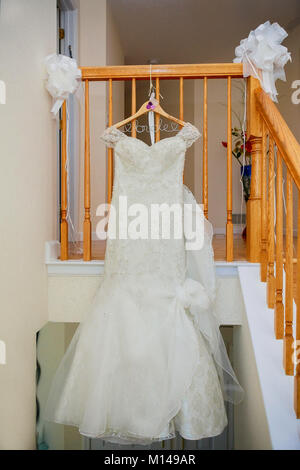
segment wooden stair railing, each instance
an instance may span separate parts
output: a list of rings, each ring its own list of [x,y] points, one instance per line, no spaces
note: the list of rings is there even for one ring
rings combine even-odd
[[[261,205],[261,280],[267,283],[267,300],[268,307],[274,309],[274,325],[275,339],[283,339],[283,367],[286,374],[294,376],[294,405],[296,416],[300,420],[300,194],[300,146],[273,102],[261,88],[257,87],[253,94],[255,100],[258,124],[258,128],[262,130],[261,175],[261,188],[262,192]],[[293,185],[296,190],[298,202],[297,215],[297,246],[294,254],[294,231],[293,216],[294,212]],[[284,206],[286,206],[285,231],[285,244],[284,241]],[[294,315],[294,300],[297,312]],[[286,187],[284,192],[284,183]]]
[[[156,96],[159,101],[160,80],[169,79],[178,80],[178,115],[183,121],[184,115],[184,80],[189,79],[198,79],[203,80],[203,177],[202,200],[205,216],[208,217],[208,103],[207,97],[208,91],[208,80],[217,78],[227,80],[227,123],[223,123],[227,128],[228,147],[227,152],[227,183],[226,212],[226,261],[232,261],[234,256],[233,226],[232,219],[232,183],[231,122],[231,95],[232,79],[243,77],[242,64],[226,63],[222,64],[192,64],[152,65],[151,75],[156,85]],[[85,85],[85,142],[84,165],[84,209],[83,232],[83,261],[90,261],[92,257],[92,248],[91,199],[90,174],[91,170],[90,141],[90,106],[89,83],[95,81],[108,81],[108,125],[113,125],[113,81],[131,80],[132,99],[131,110],[133,114],[136,110],[136,80],[149,80],[150,67],[146,65],[140,66],[116,66],[94,67],[82,67],[82,80]],[[68,260],[68,228],[67,211],[68,205],[66,156],[67,152],[66,145],[66,112],[62,113],[62,147],[61,186],[61,260]],[[108,149],[106,189],[107,187],[107,203],[111,201],[113,182],[113,149]],[[134,138],[137,132],[133,121],[131,134]],[[160,131],[158,130],[155,137],[156,141],[160,141]],[[258,256],[259,250],[257,246],[257,253],[253,255],[253,259]],[[159,121],[157,114],[155,121],[158,127]]]

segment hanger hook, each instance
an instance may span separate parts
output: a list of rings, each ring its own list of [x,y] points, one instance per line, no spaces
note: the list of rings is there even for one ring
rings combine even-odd
[[[153,88],[152,77],[152,65],[150,62],[150,75],[149,90],[149,98],[151,95],[152,91],[154,87]]]
[[[151,96],[152,92],[156,93],[156,88],[153,84],[152,79],[152,65],[150,62],[149,78],[150,82],[149,80],[149,99]],[[163,98],[163,97],[161,93],[159,93],[160,98],[164,99]]]

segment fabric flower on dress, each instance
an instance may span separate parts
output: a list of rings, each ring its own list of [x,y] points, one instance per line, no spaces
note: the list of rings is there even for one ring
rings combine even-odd
[[[243,63],[243,74],[245,78],[251,75],[259,79],[262,87],[269,95],[273,101],[277,101],[277,97],[278,93],[275,86],[276,79],[286,80],[284,67],[288,61],[291,61],[291,55],[285,46],[281,45],[282,41],[288,36],[287,32],[277,23],[270,24],[270,20],[259,26],[249,34],[248,38],[242,40],[239,45],[235,50],[236,56],[234,60],[235,63]]]
[[[176,295],[177,299],[181,302],[184,308],[191,308],[191,306],[196,306],[201,310],[205,310],[209,308],[210,304],[210,300],[202,284],[201,283],[190,278],[186,278],[183,285],[178,285],[176,291]]]
[[[51,54],[45,58],[45,62],[48,75],[46,86],[48,91],[54,99],[54,103],[51,111],[55,117],[66,98],[67,99],[69,95],[75,93],[81,82],[81,70],[78,68],[76,60],[61,54]]]

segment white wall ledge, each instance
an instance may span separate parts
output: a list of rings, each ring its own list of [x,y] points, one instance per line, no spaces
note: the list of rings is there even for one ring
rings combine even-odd
[[[61,261],[58,259],[60,252],[60,244],[56,241],[46,243],[45,260],[48,272],[48,297],[49,321],[82,321],[86,313],[89,309],[93,298],[102,281],[104,269],[104,261],[96,260],[88,262],[81,260],[75,260]],[[241,325],[241,312],[242,296],[238,276],[238,268],[241,264],[245,266],[245,262],[237,263],[216,262],[216,267],[217,275],[220,279],[220,283],[216,303],[216,312],[220,320],[220,324],[229,326],[236,325]]]
[[[104,270],[104,261],[102,260],[83,261],[83,259],[62,261],[59,259],[60,253],[60,243],[57,241],[47,241],[45,248],[45,262],[49,275],[93,275],[98,276],[103,274]],[[216,261],[215,264],[216,270],[218,277],[238,277],[238,266],[249,266],[253,267],[260,266],[256,263],[249,263],[246,261],[235,261],[231,262],[221,261]]]
[[[60,254],[60,243],[57,241],[47,241],[45,247],[45,263],[47,267],[48,275],[61,275],[98,276],[103,274],[104,270],[104,260],[99,260],[83,261],[82,259],[74,260],[61,261],[59,258]]]

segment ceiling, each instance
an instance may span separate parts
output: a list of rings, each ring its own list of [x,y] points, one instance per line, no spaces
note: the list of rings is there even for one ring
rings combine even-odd
[[[290,32],[300,25],[300,0],[109,0],[124,50],[126,64],[144,64],[153,59],[157,59],[159,63],[184,63],[231,62],[234,56],[234,51],[240,40],[248,35],[250,31],[265,21],[277,22]]]

